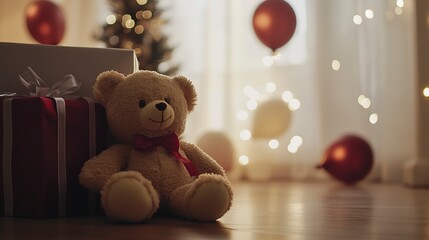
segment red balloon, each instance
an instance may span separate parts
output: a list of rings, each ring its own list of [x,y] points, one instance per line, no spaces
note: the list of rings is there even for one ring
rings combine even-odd
[[[266,0],[259,5],[256,10],[253,16],[253,27],[256,34],[259,39],[263,44],[272,49],[273,52],[287,43],[292,37],[295,31],[296,27],[296,17],[295,13],[293,9],[288,3],[283,0]]]
[[[55,4],[49,1],[39,0],[38,1],[34,1],[27,5],[25,12],[26,18],[27,27],[34,39],[43,44],[48,44],[55,45],[59,43],[63,37],[65,30],[65,19],[62,10]]]
[[[335,142],[326,150],[323,162],[316,167],[325,169],[327,172],[335,178],[347,184],[353,184],[365,178],[369,173],[373,164],[373,153],[369,144],[363,139],[357,136],[351,135],[346,135]]]

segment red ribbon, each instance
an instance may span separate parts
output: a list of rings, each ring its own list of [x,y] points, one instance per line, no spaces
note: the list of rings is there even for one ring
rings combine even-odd
[[[191,176],[198,176],[198,171],[195,167],[190,160],[182,156],[179,152],[179,139],[177,134],[173,133],[167,135],[155,138],[148,138],[142,135],[136,134],[133,139],[133,145],[135,150],[145,151],[157,146],[162,146],[176,158],[176,160],[184,164],[185,167]]]

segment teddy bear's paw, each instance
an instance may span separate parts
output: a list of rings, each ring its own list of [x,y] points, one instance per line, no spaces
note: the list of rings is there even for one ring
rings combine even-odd
[[[191,192],[187,202],[188,206],[187,208],[190,218],[200,221],[214,221],[223,216],[229,209],[231,205],[232,199],[232,192],[231,187],[229,183],[226,179],[221,176],[215,175],[201,175],[195,183],[195,187]]]
[[[158,208],[159,204],[159,197],[157,193],[154,189],[150,181],[144,178],[140,173],[132,171],[115,173],[106,183],[102,191],[102,204],[106,214],[111,220],[129,222],[140,222],[151,218],[152,216]]]

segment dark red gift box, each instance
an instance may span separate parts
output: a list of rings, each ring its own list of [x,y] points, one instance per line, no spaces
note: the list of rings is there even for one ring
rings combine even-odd
[[[41,218],[83,215],[91,212],[95,206],[93,196],[79,184],[78,177],[80,170],[84,163],[91,156],[105,149],[106,141],[107,124],[103,107],[84,98],[78,98],[68,99],[44,97],[15,97],[1,99],[0,108],[1,115],[0,120],[0,152],[3,157],[0,166],[0,216],[7,216]],[[61,112],[56,108],[63,106]]]

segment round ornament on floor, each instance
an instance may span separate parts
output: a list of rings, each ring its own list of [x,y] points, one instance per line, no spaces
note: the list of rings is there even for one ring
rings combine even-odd
[[[346,135],[339,139],[329,146],[325,152],[322,163],[317,166],[319,168],[323,168],[332,176],[336,179],[347,184],[353,184],[364,179],[369,173],[373,165],[373,152],[371,147],[365,139],[355,135]]]

